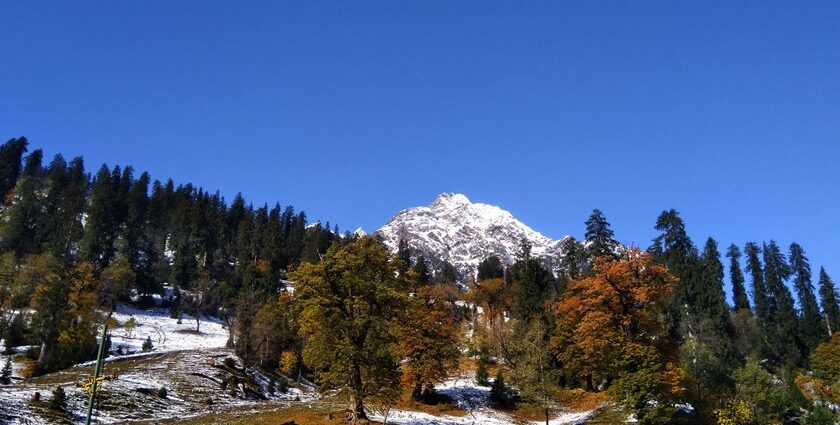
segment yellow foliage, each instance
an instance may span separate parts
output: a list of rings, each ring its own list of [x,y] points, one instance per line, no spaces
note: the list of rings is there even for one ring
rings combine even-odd
[[[726,406],[715,410],[714,413],[717,419],[718,425],[749,425],[755,423],[756,419],[755,415],[749,405],[743,401],[736,401],[738,402],[733,402]]]
[[[279,366],[281,371],[287,374],[294,370],[298,365],[298,357],[296,353],[292,350],[286,350],[281,353],[279,362]]]

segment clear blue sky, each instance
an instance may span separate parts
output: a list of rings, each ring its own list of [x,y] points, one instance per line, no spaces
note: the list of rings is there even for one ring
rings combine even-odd
[[[0,6],[0,137],[26,136],[47,154],[84,155],[89,171],[103,164],[130,164],[159,178],[194,183],[231,197],[239,191],[257,204],[279,200],[346,229],[375,229],[401,208],[429,203],[440,191],[462,192],[475,201],[500,205],[537,230],[551,237],[582,234],[584,220],[594,207],[603,209],[621,241],[646,247],[654,235],[653,222],[661,209],[678,208],[697,244],[711,234],[722,244],[774,238],[785,248],[793,239],[803,244],[815,267],[823,264],[840,281],[840,195],[840,2],[645,2],[641,1],[555,2],[209,2],[6,2]]]

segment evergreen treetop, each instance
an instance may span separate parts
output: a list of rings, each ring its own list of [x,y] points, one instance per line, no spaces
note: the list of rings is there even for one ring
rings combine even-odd
[[[745,281],[743,273],[741,269],[740,262],[741,253],[738,247],[734,244],[729,245],[726,256],[730,259],[730,279],[733,290],[733,300],[734,310],[739,310],[743,309],[750,310],[750,302],[744,285]]]

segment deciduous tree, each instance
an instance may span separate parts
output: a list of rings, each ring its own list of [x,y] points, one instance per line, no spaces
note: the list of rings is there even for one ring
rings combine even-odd
[[[317,371],[321,388],[343,388],[349,391],[349,409],[351,420],[355,422],[366,417],[364,401],[366,397],[376,394],[383,388],[399,384],[398,361],[391,348],[394,341],[393,330],[407,304],[407,283],[397,272],[398,262],[393,260],[384,246],[372,237],[366,236],[345,246],[331,248],[318,264],[304,263],[289,276],[296,284],[296,297],[300,305],[300,332],[308,339],[303,351],[303,358],[307,365]]]
[[[666,300],[673,292],[677,280],[664,267],[653,262],[649,254],[631,250],[626,257],[615,262],[603,257],[596,262],[593,276],[570,281],[568,288],[555,307],[558,322],[557,331],[551,342],[551,347],[564,365],[584,379],[587,389],[595,390],[595,382],[623,379],[626,384],[618,394],[628,395],[629,388],[641,388],[638,379],[645,375],[656,375],[656,379],[646,381],[645,388],[657,388],[657,391],[645,391],[641,397],[646,397],[646,403],[666,403],[682,390],[677,376],[672,344],[667,336],[663,316]],[[640,363],[631,360],[642,353],[644,362]],[[642,400],[629,400],[631,406],[639,406]]]

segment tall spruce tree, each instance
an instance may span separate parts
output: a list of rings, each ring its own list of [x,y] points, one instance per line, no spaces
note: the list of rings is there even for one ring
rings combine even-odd
[[[689,269],[697,251],[691,240],[686,233],[684,222],[675,209],[670,209],[661,213],[657,219],[655,229],[662,233],[654,239],[649,251],[656,260],[667,267],[671,273],[681,278]]]
[[[477,279],[481,281],[489,279],[500,278],[504,278],[504,268],[498,256],[491,255],[478,264]]]
[[[118,226],[117,217],[117,199],[114,189],[119,187],[119,181],[115,182],[111,179],[115,176],[122,176],[117,166],[112,174],[107,166],[103,165],[98,172],[93,182],[91,192],[91,200],[88,208],[85,229],[85,233],[80,245],[81,256],[83,260],[93,262],[104,268],[109,263],[115,252],[114,245]]]
[[[447,261],[444,261],[441,266],[439,272],[435,276],[435,281],[439,283],[454,283],[458,281],[458,273],[452,264]]]
[[[3,221],[0,233],[3,249],[13,251],[19,257],[40,252],[41,244],[39,237],[44,234],[43,229],[47,218],[43,213],[45,206],[45,200],[43,196],[45,185],[42,163],[43,152],[38,148],[28,156],[22,173],[15,187],[11,205],[2,211]]]
[[[704,250],[696,263],[696,270],[689,272],[688,279],[694,292],[686,305],[687,315],[684,320],[683,326],[687,331],[684,336],[688,342],[686,346],[691,347],[683,354],[683,361],[698,386],[696,397],[703,398],[702,407],[706,407],[726,388],[731,386],[730,375],[741,363],[734,344],[735,330],[730,320],[730,313],[723,288],[724,270],[717,244],[713,238],[708,238],[704,246]],[[711,356],[703,355],[710,352]]]
[[[544,267],[539,259],[530,255],[531,247],[530,243],[523,239],[521,243],[521,250],[518,260],[510,267],[506,276],[508,286],[512,293],[512,302],[510,310],[511,316],[519,320],[521,324],[530,323],[531,320],[541,317],[545,314],[545,302],[556,294],[552,273]]]
[[[44,234],[38,238],[47,244],[46,249],[63,258],[70,258],[74,253],[75,246],[83,235],[82,219],[87,203],[88,178],[85,172],[82,157],[77,157],[67,164],[59,154],[48,167],[49,190],[45,208],[46,222],[42,229]]]
[[[729,245],[726,256],[730,259],[730,280],[732,285],[734,310],[737,311],[743,309],[750,310],[750,304],[745,287],[745,279],[740,264],[741,253],[738,247],[734,244]]]
[[[417,274],[417,285],[426,285],[432,282],[432,276],[429,268],[424,256],[420,255],[417,259],[413,267],[414,272]]]
[[[684,336],[682,319],[688,312],[686,307],[695,305],[702,284],[701,269],[696,248],[686,232],[684,223],[676,210],[672,209],[661,213],[657,219],[655,229],[662,233],[654,239],[648,251],[656,262],[663,265],[674,275],[679,278],[680,283],[676,286],[676,290],[667,309],[669,335],[680,341]]]
[[[800,310],[799,322],[801,338],[807,350],[806,354],[814,349],[824,337],[826,330],[819,309],[812,282],[811,267],[802,247],[795,242],[790,245],[790,266],[794,276],[794,286],[796,290],[799,302]]]
[[[761,249],[755,242],[748,242],[745,246],[745,252],[747,260],[746,271],[750,274],[754,307],[756,316],[760,325],[763,329],[770,321],[768,292],[765,284],[763,267],[760,257]]]
[[[568,236],[563,242],[563,255],[560,262],[561,273],[565,275],[568,278],[574,279],[580,276],[583,265],[582,263],[585,259],[585,252],[582,244],[577,241],[574,237]]]
[[[820,299],[827,330],[830,336],[840,328],[840,305],[838,305],[838,296],[833,281],[822,266],[819,275],[819,287]]]
[[[0,147],[0,203],[7,205],[6,199],[7,195],[15,186],[20,175],[23,155],[27,151],[28,141],[24,136],[19,138],[13,138],[9,140]]]
[[[614,232],[611,230],[610,225],[602,212],[598,209],[594,209],[585,223],[586,227],[585,238],[588,244],[587,249],[587,254],[593,259],[599,257],[606,256],[612,258],[617,258],[614,250],[618,243],[614,239]]]
[[[407,241],[405,238],[401,237],[398,242],[397,258],[403,263],[399,267],[399,271],[401,275],[406,273],[412,266],[410,249]]]
[[[712,237],[708,238],[701,256],[702,280],[698,290],[696,305],[697,314],[706,317],[721,331],[727,332],[731,330],[729,319],[729,309],[725,299],[725,293],[723,287],[724,269],[720,259],[717,242]]]
[[[774,240],[772,240],[763,246],[764,272],[770,302],[769,306],[773,324],[776,328],[769,330],[768,335],[770,343],[776,355],[780,356],[780,360],[789,365],[797,365],[801,360],[800,341],[798,333],[798,322],[792,295],[785,282],[791,276],[791,270],[784,255]]]

